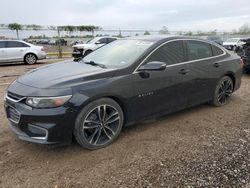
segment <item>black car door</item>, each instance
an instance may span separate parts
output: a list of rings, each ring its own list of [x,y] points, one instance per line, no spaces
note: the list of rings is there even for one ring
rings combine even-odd
[[[135,119],[139,119],[143,117],[153,115],[157,113],[157,115],[164,114],[175,111],[179,109],[185,108],[187,100],[185,95],[183,95],[183,89],[184,91],[186,86],[185,82],[185,78],[189,71],[186,64],[182,63],[187,59],[186,58],[183,46],[183,41],[180,40],[176,41],[169,42],[163,45],[156,50],[145,60],[143,64],[155,61],[165,62],[167,65],[166,69],[162,71],[144,71],[142,72],[137,70],[133,75],[134,85],[134,91],[135,95],[133,101],[133,108],[135,112]]]
[[[216,56],[223,54],[223,51],[217,47],[214,47],[210,44],[203,41],[193,40],[186,40],[184,43],[186,47],[189,61],[188,65],[190,70],[188,78],[188,86],[185,91],[188,93],[187,97],[187,106],[191,106],[207,102],[212,99],[213,94],[217,81],[220,76],[221,72],[223,72],[221,64],[217,61]]]

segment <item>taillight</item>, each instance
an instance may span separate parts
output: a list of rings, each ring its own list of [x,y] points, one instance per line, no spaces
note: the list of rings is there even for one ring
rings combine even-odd
[[[243,67],[245,63],[243,59],[241,57],[240,61],[240,63]]]

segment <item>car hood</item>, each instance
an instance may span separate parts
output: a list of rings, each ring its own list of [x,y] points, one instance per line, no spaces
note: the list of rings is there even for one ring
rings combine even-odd
[[[223,42],[223,45],[236,45],[238,43],[234,42]]]
[[[112,77],[115,73],[115,69],[105,69],[100,67],[87,64],[80,62],[76,62],[72,60],[67,60],[69,61],[65,61],[48,65],[32,70],[21,76],[17,80],[17,82],[21,83],[28,86],[39,88],[66,88],[81,84],[87,81],[91,81],[93,80]]]

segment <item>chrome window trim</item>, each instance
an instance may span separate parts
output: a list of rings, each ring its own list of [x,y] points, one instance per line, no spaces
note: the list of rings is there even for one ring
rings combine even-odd
[[[190,63],[195,62],[211,59],[220,57],[225,55],[226,53],[226,51],[218,45],[215,44],[209,41],[206,41],[198,39],[172,39],[174,40],[170,40],[163,43],[157,47],[146,56],[142,61],[136,68],[133,73],[134,75],[134,73],[138,73],[138,70],[141,65],[145,62],[147,58],[151,55],[162,46],[168,43],[176,41],[187,41],[189,40],[201,42],[208,43],[211,45],[213,45],[219,47],[223,52],[224,53],[216,56],[215,56],[199,59],[187,61],[179,63],[168,65],[165,67],[170,67],[186,64]]]

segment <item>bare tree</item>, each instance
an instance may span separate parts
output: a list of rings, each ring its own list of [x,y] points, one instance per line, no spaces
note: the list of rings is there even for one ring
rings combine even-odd
[[[250,25],[249,24],[246,24],[242,25],[239,29],[238,33],[241,34],[250,34]]]

